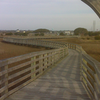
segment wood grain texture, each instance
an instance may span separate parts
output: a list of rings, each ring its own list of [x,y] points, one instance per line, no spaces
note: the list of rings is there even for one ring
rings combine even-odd
[[[72,50],[71,49],[68,57],[67,57],[62,61],[55,67],[50,70],[39,78],[32,82],[28,85],[23,88],[7,98],[6,100],[90,100],[90,99],[87,94],[87,93],[84,88],[81,81],[80,80],[80,69],[79,54],[76,52]]]
[[[64,82],[67,84],[71,84],[76,84],[76,86],[83,83],[84,86],[91,98],[91,99],[95,100],[99,100],[100,98],[100,71],[98,68],[98,67],[100,64],[100,62],[98,62],[87,54],[82,48],[82,47],[76,44],[68,43],[64,43],[48,41],[41,40],[35,39],[24,39],[4,38],[4,41],[8,42],[13,43],[24,45],[32,45],[48,47],[53,48],[53,50],[50,50],[32,53],[16,57],[4,60],[5,61],[0,61],[0,63],[1,73],[0,71],[1,78],[0,82],[2,87],[1,90],[1,92],[5,92],[8,88],[4,88],[7,87],[7,86],[3,85],[4,82],[4,84],[7,83],[9,88],[11,86],[12,86],[19,82],[19,83],[25,79],[29,79],[17,87],[16,87],[11,90],[9,90],[7,94],[3,93],[1,96],[0,100],[2,100],[1,98],[6,97],[9,93],[9,95],[23,87],[31,82],[39,76],[46,70],[48,69],[48,67],[54,64],[56,64],[56,62],[64,57],[68,54],[68,47],[69,49],[70,55],[66,58],[66,61],[67,63],[62,62],[58,67],[62,67],[62,70],[57,69],[53,70],[56,74],[52,73],[53,72],[49,73],[50,77],[50,80],[47,76],[47,78],[43,78],[43,80],[38,82],[39,84],[43,81],[44,82],[43,84],[48,81],[50,83],[46,83],[49,84],[56,84],[60,82],[59,79],[62,80],[62,76],[67,74],[65,72],[65,68],[66,69],[64,66],[68,67],[68,72],[67,70],[68,75],[66,76],[67,78],[67,81],[64,76]],[[60,86],[58,89],[62,88],[61,92],[61,94],[57,95],[56,99],[58,100],[62,99],[63,100],[68,97],[68,100],[72,100],[72,99],[76,100],[80,100],[80,97],[75,93],[75,96],[73,93],[69,96],[70,93],[67,90],[68,86],[67,88],[65,87]],[[30,61],[26,62],[23,63],[16,66],[11,67],[5,71],[3,67],[5,66],[9,66],[9,64],[24,60],[30,58]],[[55,100],[55,96],[51,97],[50,96],[48,91],[47,91],[44,93],[48,95],[46,97],[44,96],[43,95],[42,100],[49,100],[53,99]],[[66,90],[67,92],[65,93],[67,96],[66,98],[60,95],[62,94],[62,90]],[[20,71],[15,73],[11,71],[14,71],[18,69],[23,68],[24,65],[26,69],[24,70],[21,69]],[[6,76],[7,76],[8,72],[11,72],[9,78],[2,78]],[[72,71],[76,71],[75,75],[72,74],[70,78],[70,73],[71,75]],[[81,98],[81,100],[85,99],[85,100],[89,99],[87,94],[86,93],[87,97],[85,98]],[[39,98],[39,96],[32,98],[38,100]],[[52,77],[50,76],[54,75],[55,79],[51,80]],[[41,97],[41,91],[37,91],[36,93],[37,95],[37,92],[40,93],[40,99]],[[79,90],[80,89],[81,91],[81,87],[77,89],[76,89],[77,91],[74,92],[80,91]],[[8,79],[12,79],[13,77],[14,81],[10,80],[10,82]],[[69,60],[67,60],[67,59],[71,57],[71,59]],[[41,86],[41,88],[46,88],[43,86]],[[72,86],[69,88],[73,90]],[[57,86],[55,85],[52,88],[54,88]],[[85,91],[83,87],[82,88],[82,92],[83,90]],[[30,99],[29,98],[28,96],[26,100]],[[73,81],[75,83],[69,83]],[[70,79],[68,78],[73,79],[72,80],[68,80]],[[26,90],[24,93],[27,92]],[[83,93],[82,96],[84,97]],[[66,64],[70,63],[69,64],[69,65]],[[74,79],[76,79],[77,80],[73,80]],[[9,84],[7,82],[9,81]],[[54,91],[56,90],[57,92],[56,88]],[[75,50],[77,51],[72,51]],[[23,73],[28,73],[26,74]],[[24,76],[22,75],[23,74],[24,74]],[[18,76],[20,75],[21,77]],[[57,82],[52,82],[55,81]],[[56,79],[57,77],[57,81]],[[80,80],[81,78],[81,82]],[[51,87],[50,90],[51,91]]]

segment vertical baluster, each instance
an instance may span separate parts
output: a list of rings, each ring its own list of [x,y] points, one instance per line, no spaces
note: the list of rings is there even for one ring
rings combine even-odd
[[[31,68],[32,66],[31,73],[31,79],[35,78],[35,69],[37,68],[33,67],[36,65],[36,61],[34,60],[36,60],[36,56],[35,56],[31,58],[32,59],[30,60],[35,62],[31,63]]]
[[[3,66],[1,66],[1,72],[6,71],[6,73],[4,74],[2,74],[1,79],[1,85],[3,89],[3,86],[5,90],[2,90],[5,92],[1,92],[1,98],[4,94],[6,98],[8,95],[8,61],[4,61],[4,63],[3,61],[1,65],[5,65]]]

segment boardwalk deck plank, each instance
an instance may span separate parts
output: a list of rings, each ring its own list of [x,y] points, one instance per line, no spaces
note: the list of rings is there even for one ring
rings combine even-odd
[[[87,94],[87,93],[83,87],[83,86],[80,80],[80,68],[79,55],[76,51],[72,50],[69,50],[69,55],[63,60],[55,67],[49,70],[49,71],[39,78],[32,82],[28,85],[18,91],[7,98],[5,99],[8,100],[90,100]]]

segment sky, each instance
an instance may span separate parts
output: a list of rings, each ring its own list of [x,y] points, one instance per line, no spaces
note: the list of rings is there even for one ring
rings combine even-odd
[[[93,21],[95,21],[95,28],[96,30],[100,30],[100,20],[98,16],[96,14],[90,7],[80,0],[0,0],[0,30],[18,30],[16,29],[25,30],[33,30],[41,28],[45,28],[51,30],[73,30],[79,27],[82,27],[87,29],[91,31],[93,30]]]

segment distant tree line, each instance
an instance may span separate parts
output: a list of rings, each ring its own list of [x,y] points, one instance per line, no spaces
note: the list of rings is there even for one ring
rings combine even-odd
[[[92,36],[99,36],[100,35],[100,31],[98,32],[93,32],[89,31],[85,28],[77,28],[74,30],[74,34],[77,35],[83,35],[87,36],[85,35]]]
[[[32,32],[36,33],[35,34],[35,36],[44,36],[44,33],[49,32],[51,32],[47,29],[38,29]]]
[[[38,29],[32,32],[36,33],[40,33],[51,32],[47,29]]]
[[[13,35],[26,36],[30,33],[36,33],[35,36],[44,36],[44,33],[49,32],[51,32],[47,29],[38,29],[34,31],[26,31],[25,33],[21,32],[17,32],[13,33],[9,32],[10,33],[6,33],[6,35]]]
[[[16,32],[14,33],[6,33],[6,35],[16,35],[23,36],[27,36],[28,34],[29,33],[24,33]]]
[[[13,33],[6,33],[6,35],[13,35]]]
[[[39,33],[41,34],[36,33],[35,36],[44,36],[44,33]]]
[[[22,33],[18,32],[20,33],[14,33],[14,35],[25,36],[29,35],[27,34],[29,33]]]
[[[95,36],[99,36],[100,34],[100,32],[89,32],[84,35]]]
[[[74,34],[77,35],[83,35],[88,33],[87,29],[83,28],[77,28],[74,30]]]
[[[61,36],[65,36],[65,35],[62,31],[60,34]]]

